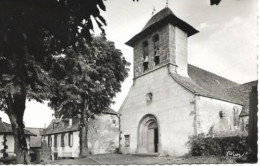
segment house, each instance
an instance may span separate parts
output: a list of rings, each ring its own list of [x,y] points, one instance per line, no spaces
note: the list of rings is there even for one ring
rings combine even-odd
[[[4,123],[0,117],[0,150],[0,158],[4,157],[4,153],[5,153],[9,156],[15,156],[14,144],[14,139],[13,135],[12,126],[9,124],[5,122]],[[30,148],[30,138],[36,136],[36,135],[25,129],[24,131],[27,144],[28,148],[29,150]]]
[[[78,116],[74,118],[66,119],[54,119],[50,124],[45,130],[43,134],[43,138],[47,143],[50,148],[51,146],[52,155],[54,159],[61,158],[67,158],[69,157],[74,158],[79,157],[80,153],[80,142],[79,144],[80,136],[79,138],[80,130],[80,120]],[[116,152],[119,147],[119,123],[118,114],[114,110],[110,109],[105,110],[101,115],[95,115],[95,118],[89,121],[88,132],[88,146],[90,153],[95,154],[109,153]]]
[[[199,32],[190,25],[177,17],[173,13],[169,8],[164,8],[152,17],[147,23],[140,33],[137,34],[126,43],[129,46],[133,47],[134,57],[134,73],[133,84],[128,94],[119,110],[120,118],[120,134],[121,132],[120,151],[124,154],[139,154],[160,155],[181,156],[186,154],[190,151],[187,145],[190,136],[202,134],[207,135],[212,135],[230,134],[241,130],[239,115],[248,111],[245,106],[246,96],[242,89],[240,92],[240,97],[237,96],[238,91],[234,89],[246,86],[234,82],[188,63],[188,56],[187,52],[188,42],[188,38]],[[250,89],[251,84],[248,84],[246,89]]]
[[[37,149],[38,151],[42,149],[42,139],[41,137],[43,136],[41,136],[43,132],[43,128],[36,128],[26,127],[26,131],[27,130],[32,133],[36,135],[35,137],[31,137],[30,140],[30,150],[31,162],[32,162],[36,161]]]

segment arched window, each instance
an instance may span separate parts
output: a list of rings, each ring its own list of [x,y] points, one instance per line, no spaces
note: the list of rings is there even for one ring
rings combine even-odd
[[[159,56],[159,36],[157,35],[156,34],[153,38],[154,52],[154,58],[155,66],[159,65],[160,61]]]
[[[144,71],[148,69],[148,62],[149,64],[148,57],[148,42],[146,41],[144,42],[143,43],[143,54],[144,62],[143,63]]]

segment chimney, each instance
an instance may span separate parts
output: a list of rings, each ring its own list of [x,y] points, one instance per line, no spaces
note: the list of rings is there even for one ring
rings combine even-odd
[[[69,126],[72,126],[72,118],[69,118]]]

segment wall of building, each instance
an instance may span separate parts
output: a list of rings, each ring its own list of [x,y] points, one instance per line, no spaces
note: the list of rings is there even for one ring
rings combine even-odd
[[[187,42],[188,42],[187,38],[187,34],[183,31],[177,27],[175,27],[175,37],[176,55],[175,62],[178,66],[177,69],[177,73],[184,76],[189,77],[188,74],[188,66],[187,61],[188,57],[187,50]],[[171,26],[173,26],[172,24]],[[171,47],[173,47],[172,45]]]
[[[90,121],[88,137],[89,142],[88,147],[89,147],[90,153],[94,154],[113,153],[117,151],[119,147],[119,120],[117,116],[115,115],[108,114],[104,114],[99,116],[95,116],[95,119]]]
[[[58,153],[58,157],[79,157],[80,150],[79,147],[79,131],[74,131],[73,133],[72,146],[69,146],[68,139],[68,137],[69,133],[66,133],[65,136],[64,140],[65,146],[63,147],[61,147],[61,134],[57,134],[57,147],[54,147],[54,135],[51,135],[52,139],[52,143],[51,147],[52,155],[54,158],[54,153]],[[48,136],[45,136],[44,139],[47,143],[48,145]]]
[[[121,138],[121,152],[125,154],[128,153],[136,153],[137,147],[137,135],[138,125],[143,117],[148,114],[154,115],[157,119],[159,127],[159,154],[164,155],[181,156],[188,152],[188,148],[186,144],[188,137],[194,134],[195,127],[194,126],[194,95],[173,80],[168,73],[168,68],[164,66],[152,72],[142,76],[135,80],[133,85],[126,99],[121,107],[119,112],[121,115]],[[125,147],[125,135],[130,135],[130,143],[129,147]],[[152,93],[153,95],[152,101],[148,102],[146,100],[147,93]]]
[[[117,116],[115,115],[107,114],[103,114],[99,116],[95,116],[95,119],[90,120],[88,135],[88,145],[90,152],[90,153],[94,154],[111,153],[116,152],[119,146],[119,120]],[[68,139],[69,133],[65,133],[64,140],[65,146],[61,148],[61,134],[57,134],[57,147],[54,147],[54,135],[51,135],[52,139],[52,145],[51,147],[52,155],[54,155],[54,153],[58,153],[58,157],[79,157],[80,154],[79,131],[74,131],[73,134],[73,142],[72,146],[69,146]],[[48,141],[48,136],[45,136],[44,139],[47,143]]]
[[[14,139],[13,135],[7,135],[6,139],[7,139],[6,145],[9,147],[6,149],[6,153],[7,152],[9,156],[15,156],[14,149]],[[3,136],[1,133],[0,138],[0,150],[4,149],[3,148],[3,143],[2,145],[3,140]],[[30,147],[29,144],[29,136],[26,136],[26,140],[28,148]],[[0,153],[0,157],[2,157],[2,155],[4,154]]]
[[[242,109],[242,105],[235,104],[228,102],[214,99],[201,96],[197,96],[196,99],[196,107],[197,113],[196,111],[197,117],[197,128],[198,134],[202,133],[207,134],[209,133],[211,128],[215,125],[216,125],[222,122],[220,122],[219,112],[222,111],[224,112],[226,116],[225,118],[229,125],[228,126],[227,133],[229,129],[231,131],[232,131],[240,129],[240,127],[238,126],[234,126],[234,108],[236,107],[238,111],[237,114],[239,115]],[[238,119],[238,125],[239,123],[239,118]]]

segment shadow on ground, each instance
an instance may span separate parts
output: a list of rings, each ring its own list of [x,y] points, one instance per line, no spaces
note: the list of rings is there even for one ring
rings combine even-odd
[[[132,155],[112,154],[103,154],[101,155],[92,155],[86,158],[66,159],[52,161],[51,164],[66,164],[89,165],[98,165],[102,164],[107,165],[113,164],[114,165],[118,164],[123,165],[128,165],[147,164],[207,164],[234,164],[236,159],[224,157],[209,156],[201,157],[178,157],[180,158],[172,157],[152,157],[136,156]]]

